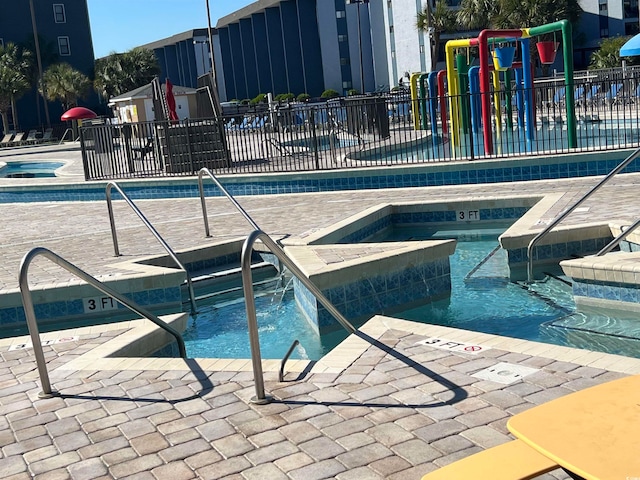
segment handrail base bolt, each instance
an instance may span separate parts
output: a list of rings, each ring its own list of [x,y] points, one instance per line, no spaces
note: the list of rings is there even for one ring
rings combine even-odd
[[[59,393],[57,391],[53,391],[49,393],[44,393],[46,392],[42,391],[37,394],[39,399],[46,399],[54,397],[59,396]]]
[[[265,397],[261,399],[256,396],[253,396],[249,401],[253,404],[259,405],[263,405],[271,403],[273,401],[274,397],[269,395],[266,395]]]

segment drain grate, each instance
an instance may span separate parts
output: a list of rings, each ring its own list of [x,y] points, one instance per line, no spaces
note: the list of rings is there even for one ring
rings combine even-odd
[[[514,383],[526,376],[538,372],[539,369],[502,362],[471,375],[474,377],[503,384],[509,384]]]

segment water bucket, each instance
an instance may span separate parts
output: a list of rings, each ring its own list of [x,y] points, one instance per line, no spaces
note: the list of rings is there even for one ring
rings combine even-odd
[[[558,42],[552,41],[541,41],[536,43],[536,45],[541,63],[544,64],[553,64],[555,60],[556,53],[558,49]]]
[[[502,71],[506,70],[512,66],[516,48],[513,46],[503,46],[501,47],[496,47],[493,51],[493,56],[494,68],[497,70]]]

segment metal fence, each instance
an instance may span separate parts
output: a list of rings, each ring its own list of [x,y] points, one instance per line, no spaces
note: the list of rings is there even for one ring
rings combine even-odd
[[[88,180],[183,175],[193,175],[204,166],[217,174],[236,173],[287,172],[481,159],[615,149],[639,146],[640,72],[619,70],[577,74],[573,87],[566,86],[562,77],[535,80],[533,92],[502,84],[499,90],[491,91],[491,125],[483,125],[478,113],[479,95],[439,96],[412,100],[407,91],[336,99],[320,103],[300,103],[248,106],[225,112],[221,121],[210,119],[193,119],[174,124],[167,122],[145,122],[115,125],[109,124],[84,126],[80,129],[85,175]],[[575,145],[571,145],[566,105],[569,94],[575,102]],[[491,148],[487,149],[484,132],[487,127],[491,132]],[[520,100],[528,95],[531,100],[528,113]]]

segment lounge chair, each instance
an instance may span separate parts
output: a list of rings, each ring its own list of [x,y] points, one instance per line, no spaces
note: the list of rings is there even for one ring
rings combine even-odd
[[[43,138],[38,139],[38,143],[44,143],[49,142],[54,140],[53,135],[52,137],[53,132],[53,128],[47,128],[44,133],[42,137]]]
[[[14,137],[8,144],[10,146],[16,146],[20,145],[23,141],[23,138],[25,134],[25,132],[17,132]]]
[[[154,147],[153,142],[153,137],[148,137],[145,144],[140,146],[134,147],[133,146],[131,150],[137,153],[138,154],[140,159],[143,160],[147,154],[153,151]]]
[[[37,135],[38,134],[37,130],[33,129],[28,132],[27,136],[22,142],[22,143],[27,144],[33,144],[37,143],[38,140]]]
[[[13,138],[14,134],[13,131],[12,133],[8,133],[4,135],[0,141],[0,147],[8,146],[11,142]]]

